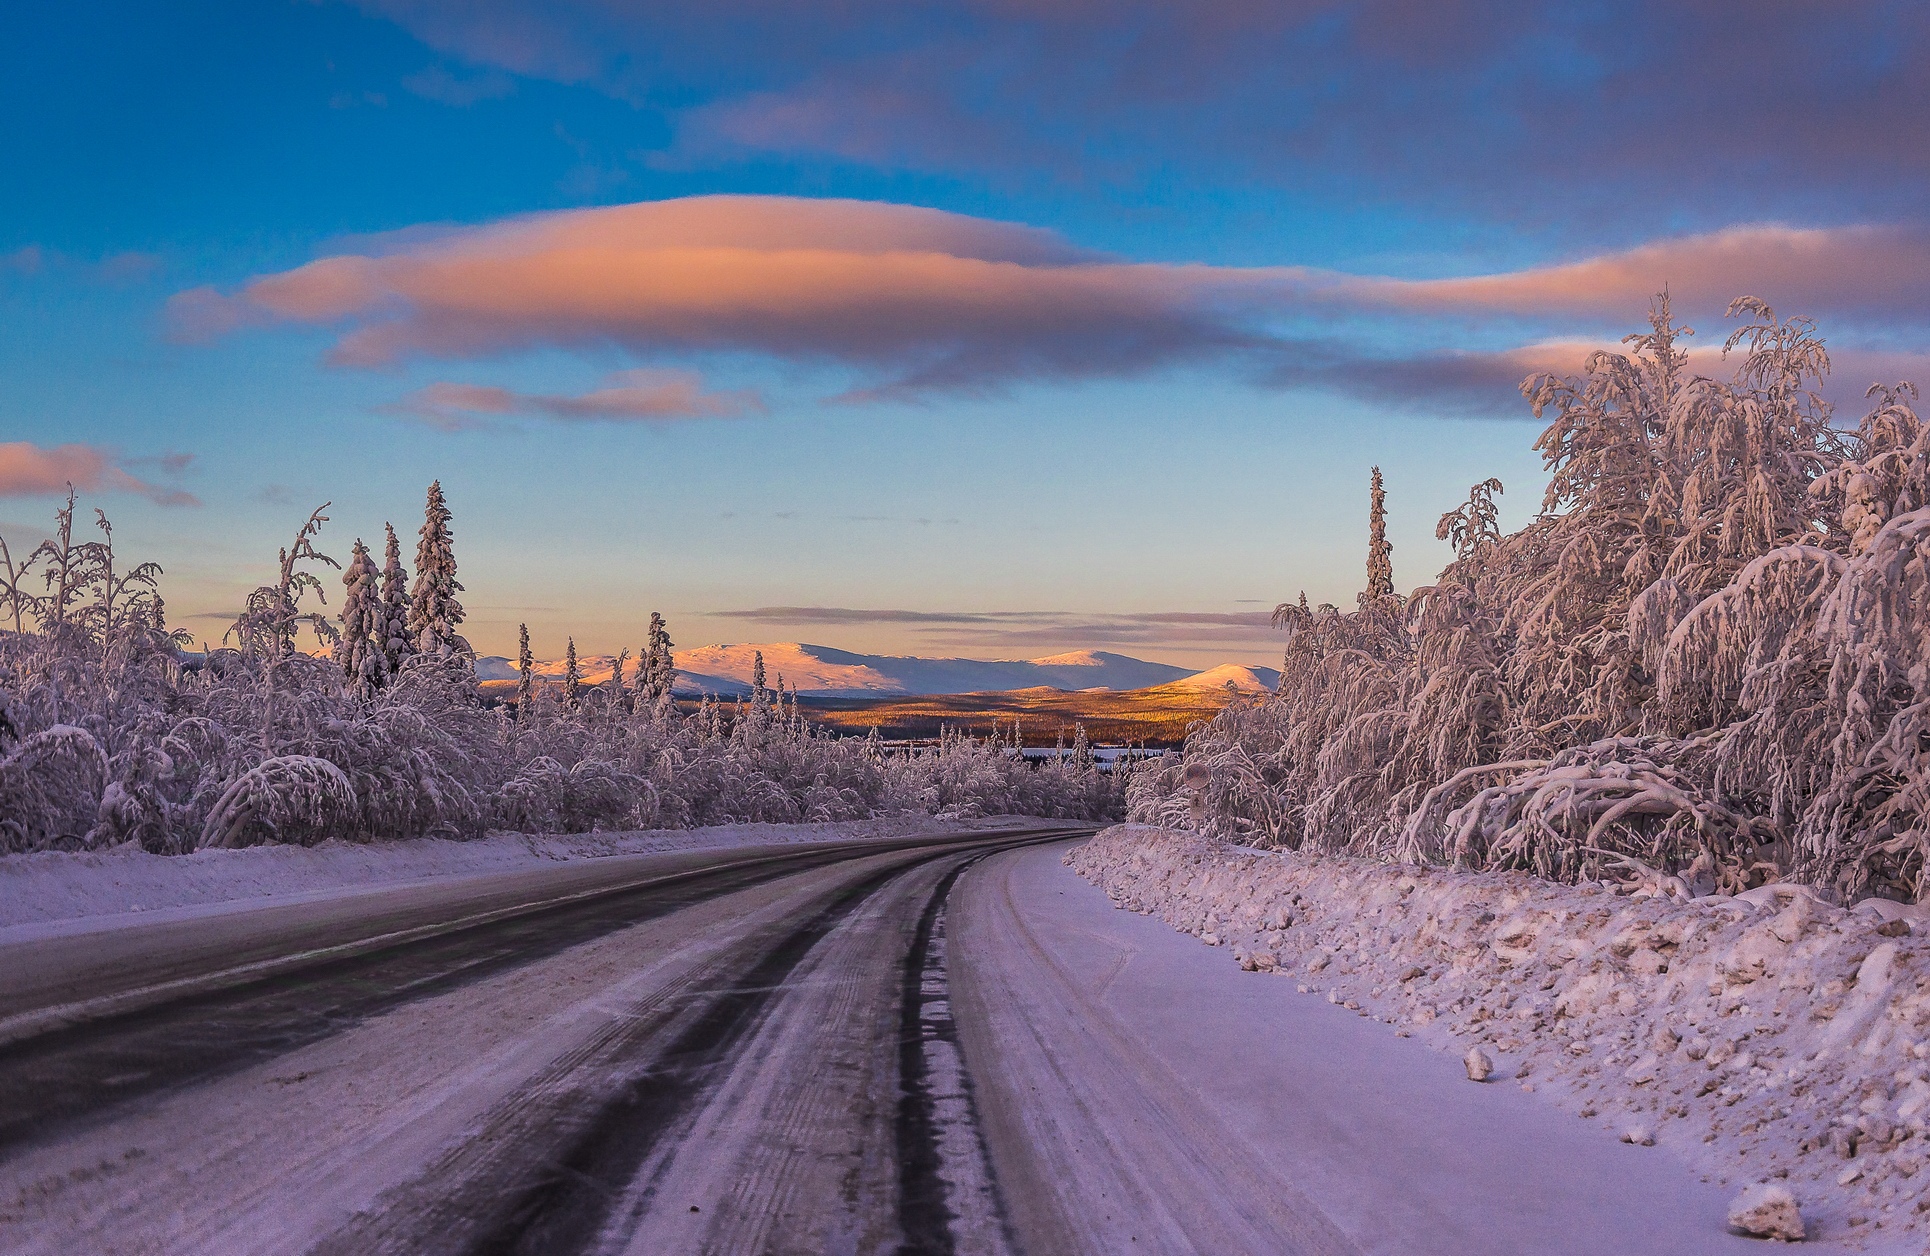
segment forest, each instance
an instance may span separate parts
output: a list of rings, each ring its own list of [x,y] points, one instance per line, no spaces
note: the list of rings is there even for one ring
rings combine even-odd
[[[777,687],[758,684],[749,700],[679,709],[671,694],[676,670],[667,625],[653,614],[636,665],[604,686],[532,684],[527,630],[522,635],[522,681],[510,703],[480,696],[461,603],[451,513],[439,483],[430,486],[412,574],[390,526],[380,564],[359,539],[346,568],[319,546],[327,505],[312,512],[228,629],[219,648],[191,651],[189,634],[169,628],[159,566],[123,560],[104,512],[78,531],[71,489],[48,538],[20,557],[0,537],[0,854],[134,845],[160,855],[258,844],[480,836],[483,832],[677,828],[736,822],[834,821],[908,812],[964,817],[1006,813],[1095,820],[1120,813],[1124,778],[1100,771],[1089,751],[1035,767],[996,736],[947,735],[933,748],[895,753],[874,737],[839,737],[811,726]]]
[[[1911,384],[1871,386],[1867,413],[1852,428],[1820,394],[1830,360],[1813,324],[1748,297],[1732,302],[1724,358],[1736,366],[1728,381],[1694,375],[1665,293],[1652,304],[1648,329],[1589,357],[1579,377],[1531,376],[1521,390],[1544,428],[1535,444],[1550,477],[1537,514],[1514,533],[1498,526],[1499,480],[1484,480],[1438,526],[1456,554],[1432,584],[1401,596],[1394,588],[1380,472],[1373,472],[1366,587],[1352,609],[1285,602],[1274,617],[1287,636],[1282,680],[1272,697],[1236,705],[1190,733],[1183,755],[1137,773],[1130,785],[1130,815],[1141,821],[1198,826],[1245,845],[1530,872],[1556,880],[1637,883],[1678,898],[1796,879],[1840,900],[1924,898],[1930,740],[1930,450]]]

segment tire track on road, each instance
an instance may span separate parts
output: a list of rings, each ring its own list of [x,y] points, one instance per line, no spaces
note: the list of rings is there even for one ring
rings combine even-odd
[[[333,1035],[396,1008],[473,984],[618,930],[781,877],[871,854],[842,848],[773,856],[754,865],[697,871],[524,914],[309,967],[230,989],[212,991],[0,1046],[0,1155],[84,1124],[109,1118],[123,1106],[243,1068]]]
[[[801,905],[788,925],[744,937],[668,992],[622,1011],[621,1025],[565,1059],[483,1121],[475,1134],[314,1250],[317,1256],[399,1251],[438,1256],[509,1256],[516,1253],[567,1253],[621,1249],[655,1204],[655,1187],[721,1088],[743,1064],[743,1051],[768,1021],[773,1007],[795,991],[799,970],[817,962],[824,944],[884,890],[938,861],[975,859],[1022,842],[1057,840],[1057,834],[1031,831],[866,858],[872,867]],[[888,955],[873,947],[861,962],[882,964],[888,990],[899,991],[901,958],[917,930],[914,916]],[[770,1184],[779,1213],[799,1201],[780,1169]],[[805,1210],[825,1210],[832,1200],[802,1199]],[[919,909],[943,902],[921,891]],[[891,1126],[887,1117],[880,1141],[890,1144]],[[887,1038],[888,1055],[896,1059],[899,1044]]]

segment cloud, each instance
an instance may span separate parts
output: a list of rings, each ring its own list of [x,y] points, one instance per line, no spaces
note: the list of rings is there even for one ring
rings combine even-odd
[[[1902,225],[1801,228],[1769,224],[1736,226],[1716,232],[1668,239],[1567,263],[1498,274],[1418,281],[1386,278],[1335,279],[1334,289],[1348,299],[1430,311],[1491,311],[1516,315],[1581,314],[1624,319],[1666,284],[1681,307],[1717,312],[1735,295],[1762,294],[1785,314],[1903,321],[1920,326],[1930,319],[1930,226]]]
[[[462,76],[441,65],[432,65],[403,79],[402,84],[410,92],[424,98],[457,107],[467,107],[484,100],[501,98],[510,95],[515,89],[514,80],[499,71],[487,71],[477,75]]]
[[[1126,376],[1180,365],[1229,364],[1275,386],[1315,385],[1373,399],[1436,399],[1448,409],[1515,407],[1514,385],[1529,372],[1562,368],[1563,344],[1638,324],[1652,295],[1669,286],[1679,312],[1706,324],[1742,293],[1852,327],[1930,328],[1930,229],[1904,225],[1803,228],[1763,223],[1665,239],[1563,263],[1506,272],[1421,280],[1287,265],[1244,267],[1123,260],[1091,252],[1038,229],[901,204],[756,196],[715,196],[528,215],[478,227],[405,233],[254,280],[229,295],[205,287],[178,294],[170,309],[178,336],[205,339],[253,326],[287,322],[335,329],[331,362],[365,369],[418,359],[477,359],[547,347],[599,352],[614,346],[644,359],[731,352],[850,368],[857,378],[840,400],[914,399],[937,392],[989,393],[1022,381]],[[692,417],[755,409],[753,398],[700,392],[694,377],[646,374],[579,398],[523,395],[474,385],[434,384],[405,403],[418,416],[457,426],[482,415],[618,419]],[[1460,350],[1471,329],[1488,341],[1512,323],[1535,338],[1526,348]],[[1365,318],[1355,342],[1307,339],[1297,328]],[[1405,355],[1375,350],[1376,343],[1447,342]]]
[[[343,327],[331,361],[370,368],[413,358],[478,358],[544,346],[586,349],[615,344],[639,355],[736,350],[857,366],[878,377],[862,395],[988,387],[1018,379],[1129,373],[1257,345],[1265,338],[1241,324],[1255,306],[1234,290],[1272,281],[1262,272],[1115,262],[1071,248],[1049,232],[916,207],[840,200],[719,196],[532,215],[480,227],[388,254],[335,256],[254,280],[232,297],[201,288],[177,295],[171,315],[185,338],[205,338],[268,320]]]
[[[9,271],[25,275],[32,275],[38,273],[46,262],[46,255],[43,249],[35,244],[29,244],[4,254],[0,254],[0,272]]]
[[[940,7],[857,0],[824,7],[777,0],[723,0],[700,6],[624,0],[361,0],[446,57],[595,90],[666,113],[681,133],[677,148],[711,156],[782,154],[1001,179],[1103,176],[1121,182],[1264,183],[1349,204],[1413,198],[1433,207],[1451,199],[1503,224],[1531,220],[1558,233],[1608,224],[1637,233],[1725,218],[1919,215],[1930,178],[1930,81],[1917,71],[1930,47],[1930,9],[1883,0],[1772,6],[1744,20],[1720,0],[1641,0],[1585,7],[1554,0],[1228,1],[1207,6],[1175,0],[968,0]]]
[[[701,377],[688,371],[638,369],[615,373],[603,387],[578,396],[522,393],[499,387],[437,381],[411,394],[392,409],[446,430],[456,431],[487,425],[492,417],[528,417],[567,422],[596,421],[624,422],[737,417],[764,410],[762,400],[750,391],[703,392]]]
[[[75,490],[136,493],[162,506],[199,506],[199,500],[187,492],[143,481],[122,469],[105,451],[77,442],[45,449],[29,442],[0,443],[0,496],[34,496],[64,493],[70,484]]]
[[[1115,645],[1169,644],[1177,639],[1200,642],[1275,642],[1279,637],[1267,612],[1139,612],[1105,613],[1030,610],[1018,611],[952,612],[826,607],[764,607],[744,610],[704,612],[707,617],[793,627],[895,625],[947,639],[1003,643],[1008,645],[1057,644],[1072,640]]]
[[[0,275],[9,272],[24,276],[37,276],[43,271],[76,275],[90,282],[114,286],[126,286],[152,278],[163,269],[163,262],[157,255],[138,251],[124,251],[106,255],[90,261],[45,248],[37,244],[29,244],[0,255]]]
[[[1593,340],[1545,341],[1497,351],[1424,353],[1401,357],[1366,355],[1338,343],[1317,343],[1285,349],[1269,380],[1277,386],[1320,388],[1379,404],[1422,408],[1429,412],[1531,420],[1535,417],[1519,391],[1524,379],[1545,373],[1566,377],[1579,375],[1594,352],[1628,353],[1629,347],[1610,337]],[[1930,386],[1930,353],[1875,350],[1853,346],[1830,351],[1832,371],[1819,391],[1845,414],[1861,414],[1865,390],[1873,383],[1914,382]],[[1713,379],[1729,379],[1741,363],[1738,355],[1724,355],[1720,340],[1701,344],[1683,340],[1689,372]]]

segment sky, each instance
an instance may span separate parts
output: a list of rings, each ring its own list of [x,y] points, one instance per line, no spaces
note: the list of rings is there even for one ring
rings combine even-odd
[[[1664,285],[1717,375],[1728,300],[1746,293],[1817,321],[1837,364],[1828,389],[1852,422],[1868,383],[1923,378],[1930,328],[1930,9],[1902,3],[1626,3],[1027,0],[789,2],[166,0],[23,8],[0,52],[0,533],[16,553],[42,538],[68,484],[110,516],[123,555],[160,562],[173,621],[212,641],[314,508],[329,502],[319,548],[341,559],[394,523],[409,556],[430,480],[448,494],[473,644],[506,654],[526,621],[539,656],[635,648],[654,609],[681,643],[798,640],[869,652],[1011,658],[1095,648],[1190,665],[1278,662],[1270,607],[1297,594],[1348,606],[1363,582],[1369,468],[1385,473],[1397,585],[1426,584],[1448,558],[1433,523],[1490,474],[1504,481],[1504,524],[1530,519],[1546,484],[1519,380],[1540,369],[1567,372],[1641,324]]]

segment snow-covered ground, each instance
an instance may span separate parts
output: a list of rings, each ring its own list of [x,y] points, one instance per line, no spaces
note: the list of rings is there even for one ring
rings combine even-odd
[[[726,825],[695,829],[551,835],[500,833],[469,842],[429,839],[367,844],[328,842],[313,847],[267,846],[158,857],[131,847],[84,853],[50,852],[0,857],[0,941],[17,940],[26,927],[143,913],[185,914],[196,909],[300,900],[451,877],[480,875],[617,855],[912,836],[1021,826],[1033,822],[1007,816],[965,822],[907,816],[836,823]]]
[[[1876,1250],[1921,1251],[1930,1233],[1930,1214],[1918,1210],[1930,1172],[1930,943],[1924,909],[1870,903],[1846,912],[1793,887],[1772,886],[1743,896],[1684,900],[1639,889],[1624,896],[1607,887],[1558,885],[1515,874],[1476,874],[1246,849],[1180,832],[1128,825],[1108,830],[1066,858],[1122,907],[1154,916],[1229,952],[1246,969],[1283,975],[1282,988],[1319,996],[1459,1055],[1478,1045],[1495,1060],[1494,1077],[1642,1145],[1653,1139],[1732,1193],[1759,1181],[1780,1181],[1796,1194],[1813,1234]]]

